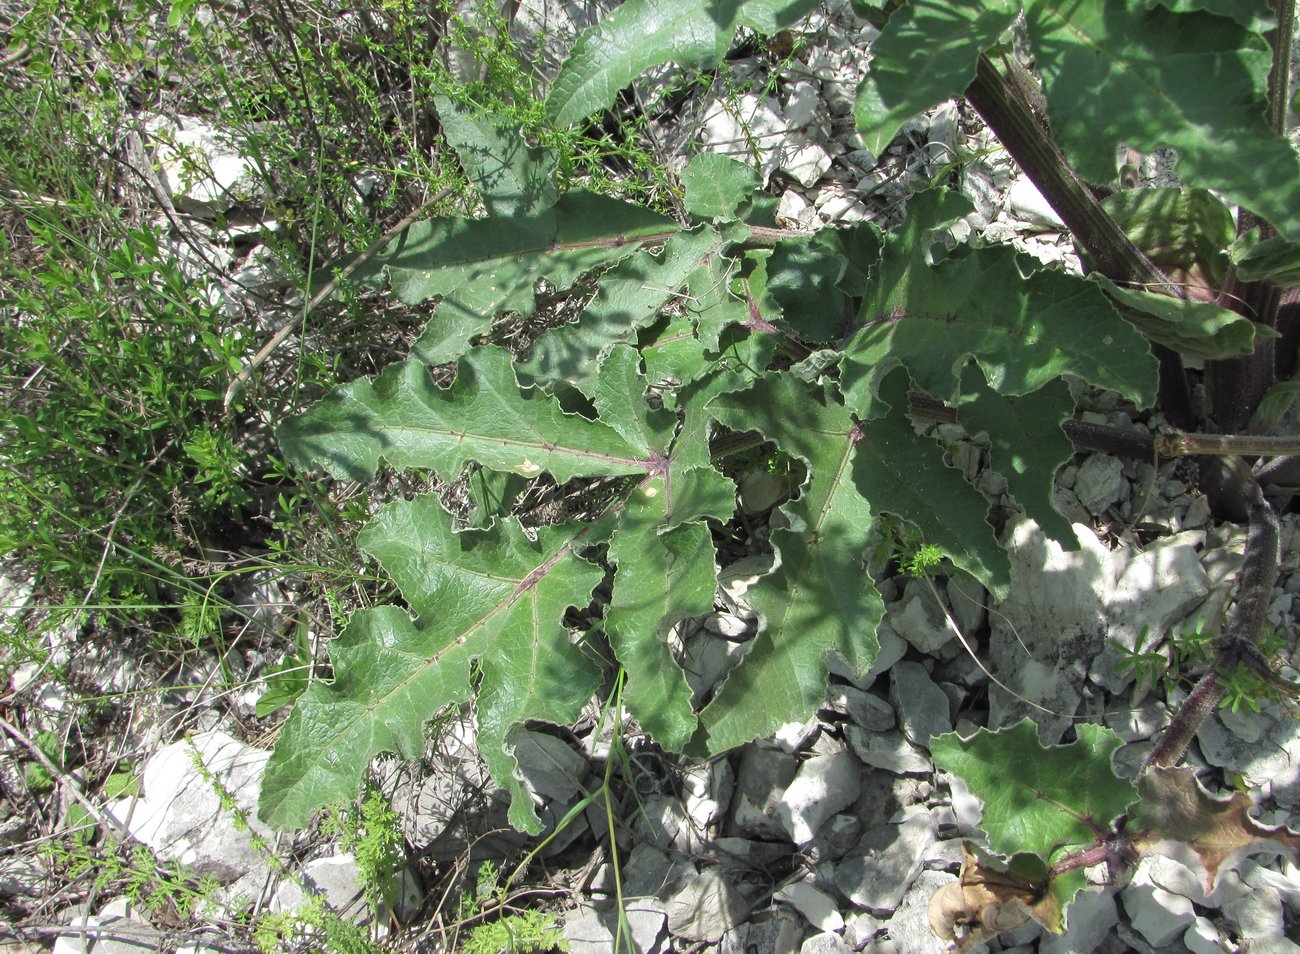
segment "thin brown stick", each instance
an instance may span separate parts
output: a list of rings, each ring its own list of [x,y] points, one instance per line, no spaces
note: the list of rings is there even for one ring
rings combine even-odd
[[[223,406],[228,411],[233,400],[270,355],[315,308],[335,291],[340,283],[348,278],[361,266],[367,262],[392,238],[415,221],[427,209],[452,193],[453,188],[448,185],[414,210],[386,232],[355,259],[333,277],[308,301],[295,318],[285,323],[238,373],[225,392]]]

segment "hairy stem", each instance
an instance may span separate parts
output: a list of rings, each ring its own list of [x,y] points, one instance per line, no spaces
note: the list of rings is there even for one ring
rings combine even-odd
[[[1255,647],[1264,624],[1273,584],[1276,578],[1280,561],[1280,526],[1276,513],[1265,498],[1258,481],[1250,481],[1250,524],[1242,569],[1239,576],[1239,595],[1229,626],[1216,642],[1216,659],[1210,670],[1198,683],[1187,700],[1170,723],[1156,748],[1148,758],[1146,766],[1171,767],[1181,760],[1189,743],[1205,720],[1216,708],[1224,693],[1220,673],[1233,671],[1246,660],[1258,655]]]

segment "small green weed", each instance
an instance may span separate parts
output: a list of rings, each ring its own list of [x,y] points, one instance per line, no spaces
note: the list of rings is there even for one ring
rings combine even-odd
[[[52,843],[43,848],[47,857],[69,882],[90,879],[96,894],[110,893],[124,896],[140,909],[154,916],[166,912],[183,920],[193,917],[207,905],[213,904],[221,885],[211,876],[191,877],[180,864],[162,862],[144,845],[119,846],[109,851],[81,840],[72,840],[68,844]]]
[[[471,928],[460,945],[461,954],[541,954],[555,950],[567,950],[567,941],[553,914],[537,910],[512,911]],[[503,910],[504,894],[499,867],[489,859],[478,868],[474,894],[462,896],[458,912],[458,920],[463,922],[479,917],[488,905]]]
[[[470,930],[461,948],[462,954],[544,954],[553,950],[568,950],[563,931],[556,922],[554,915],[538,910],[529,910],[511,914],[477,926]]]
[[[383,903],[392,908],[394,888],[393,877],[404,864],[403,846],[404,840],[400,829],[401,817],[393,810],[389,800],[372,784],[354,806],[332,809],[326,816],[323,827],[326,834],[339,840],[340,845],[354,856],[367,901],[373,911]]]
[[[1144,627],[1131,650],[1114,639],[1107,642],[1122,654],[1116,665],[1119,672],[1131,671],[1135,676],[1139,693],[1148,691],[1166,677],[1190,679],[1211,662],[1214,656],[1215,634],[1207,628],[1207,621],[1202,618],[1175,626],[1164,650],[1146,648],[1150,628]],[[1289,698],[1248,667],[1241,666],[1234,671],[1220,673],[1224,692],[1219,707],[1235,713],[1244,709],[1254,713],[1261,713],[1261,703],[1275,702],[1289,704]],[[1266,658],[1278,657],[1287,647],[1285,635],[1277,628],[1266,628],[1260,635],[1259,649]]]

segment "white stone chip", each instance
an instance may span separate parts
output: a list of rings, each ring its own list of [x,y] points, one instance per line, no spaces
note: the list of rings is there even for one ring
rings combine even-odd
[[[772,900],[787,903],[797,911],[814,927],[821,931],[841,931],[845,924],[834,899],[827,893],[805,881],[798,881],[783,887],[774,894]]]
[[[809,758],[801,764],[795,777],[782,794],[776,815],[793,841],[800,846],[809,842],[832,815],[853,804],[860,792],[862,767],[858,759],[848,750],[833,754]]]

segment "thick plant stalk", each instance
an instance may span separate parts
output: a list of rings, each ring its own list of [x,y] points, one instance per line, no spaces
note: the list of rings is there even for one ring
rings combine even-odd
[[[1003,79],[986,55],[979,58],[975,79],[964,94],[1055,211],[1096,266],[1096,270],[1118,284],[1162,292],[1182,298],[1184,292],[1155,266],[1131,241],[1070,166],[1063,153],[1039,119],[1020,84]],[[1182,428],[1193,425],[1190,393],[1180,358],[1168,348],[1153,344],[1152,350],[1160,364],[1160,394],[1167,417]]]
[[[1216,658],[1209,672],[1202,678],[1170,724],[1146,764],[1150,766],[1170,767],[1178,763],[1201,725],[1216,708],[1224,693],[1221,674],[1235,670],[1245,660],[1259,654],[1256,645],[1265,621],[1273,584],[1276,579],[1280,560],[1280,527],[1277,515],[1266,499],[1258,481],[1250,481],[1250,524],[1243,566],[1239,576],[1239,595],[1230,623],[1225,632],[1216,642]]]
[[[1255,350],[1249,355],[1221,359],[1206,364],[1206,381],[1211,416],[1219,429],[1226,431],[1245,431],[1256,406],[1274,382],[1279,366],[1289,370],[1295,366],[1293,331],[1282,341],[1293,349],[1291,354],[1277,353],[1275,338],[1257,338]],[[1273,54],[1268,80],[1265,118],[1271,131],[1280,136],[1286,134],[1286,117],[1289,94],[1291,53],[1296,11],[1295,0],[1272,0],[1271,5],[1277,19],[1277,27],[1267,35]],[[1241,282],[1233,270],[1220,295],[1218,303],[1268,327],[1277,328],[1279,307],[1283,297],[1280,290],[1273,282]],[[1257,229],[1262,240],[1275,234],[1272,228],[1243,209],[1238,215],[1238,235]]]
[[[1019,86],[1004,79],[986,56],[979,57],[975,81],[965,91],[966,97],[1057,213],[1103,275],[1120,284],[1140,286],[1179,297],[1182,292],[1129,239],[1071,167],[1055,141],[1043,127]]]

